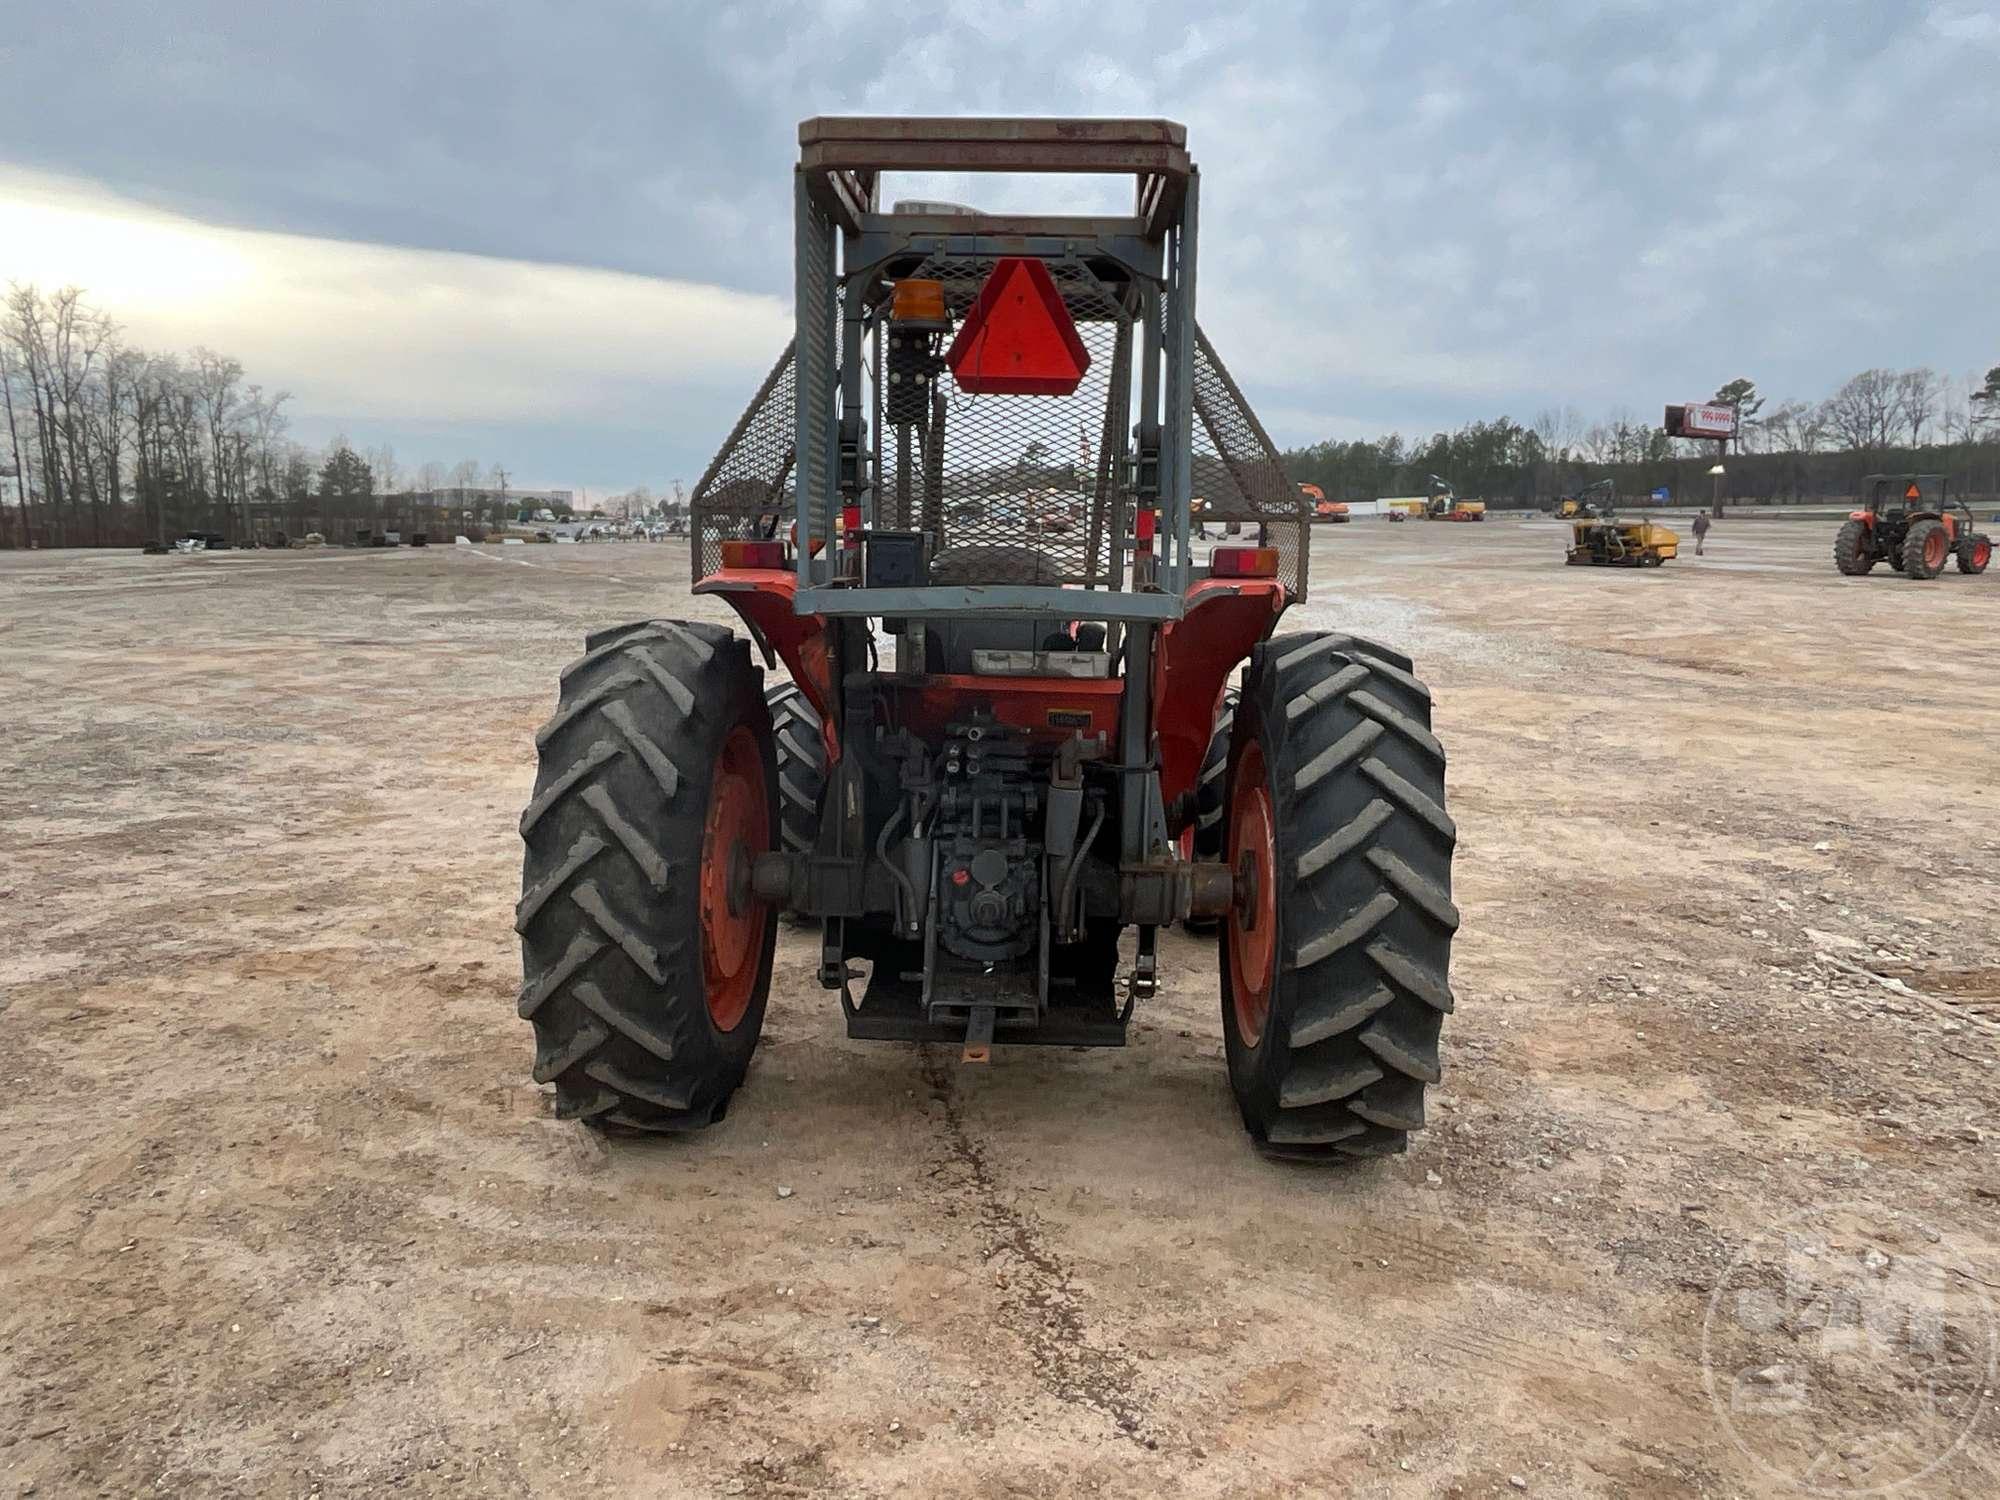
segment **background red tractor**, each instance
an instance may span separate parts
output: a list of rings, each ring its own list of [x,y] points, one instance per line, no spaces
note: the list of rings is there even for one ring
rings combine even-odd
[[[1992,554],[1991,538],[1976,529],[1970,508],[1948,496],[1946,478],[1940,475],[1875,475],[1864,479],[1862,508],[1853,512],[1837,533],[1833,555],[1840,573],[1863,576],[1884,560],[1911,579],[1935,578],[1952,559],[1962,573],[1977,574],[1986,570]]]
[[[971,1061],[1001,1043],[1123,1046],[1132,1014],[1154,994],[1157,930],[1179,920],[1215,923],[1228,1076],[1245,1125],[1269,1150],[1326,1157],[1395,1152],[1423,1121],[1449,990],[1454,842],[1428,693],[1405,655],[1343,633],[1274,631],[1307,590],[1309,509],[1195,317],[1199,176],[1180,126],[1165,121],[815,119],[802,124],[795,187],[796,335],[698,485],[692,501],[694,591],[732,605],[744,631],[671,620],[638,621],[591,635],[542,731],[518,919],[538,1080],[555,1084],[558,1113],[603,1125],[673,1132],[713,1123],[747,1073],[769,994],[780,911],[819,925],[818,982],[837,995],[851,1038],[958,1043]],[[1125,173],[1135,182],[1130,214],[1088,218],[981,213],[928,202],[883,207],[883,174],[904,171]],[[1240,534],[1210,547],[1191,536],[1191,495]],[[1242,672],[1224,749],[1209,757],[1225,689]],[[767,697],[759,658],[791,679]]]

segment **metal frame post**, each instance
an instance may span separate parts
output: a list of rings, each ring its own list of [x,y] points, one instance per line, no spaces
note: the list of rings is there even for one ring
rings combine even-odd
[[[1180,222],[1174,232],[1166,339],[1166,426],[1162,456],[1162,502],[1168,514],[1166,533],[1172,537],[1161,585],[1171,593],[1184,594],[1191,581],[1191,518],[1193,399],[1196,313],[1195,290],[1199,172],[1189,174]]]
[[[831,556],[836,544],[830,505],[835,469],[836,433],[831,400],[835,373],[833,343],[835,333],[833,297],[836,284],[835,228],[811,197],[804,171],[795,173],[795,423],[794,462],[797,528],[796,568],[800,605],[814,582],[810,540],[815,535],[814,508],[827,512],[827,522],[819,531]]]

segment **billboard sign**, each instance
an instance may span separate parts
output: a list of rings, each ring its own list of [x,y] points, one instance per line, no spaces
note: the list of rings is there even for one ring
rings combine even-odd
[[[1662,486],[1654,488],[1651,492],[1651,499],[1658,503],[1667,503],[1671,498],[1669,488]]]
[[[1692,438],[1724,440],[1736,436],[1737,409],[1733,406],[1690,403],[1684,407],[1681,435]]]

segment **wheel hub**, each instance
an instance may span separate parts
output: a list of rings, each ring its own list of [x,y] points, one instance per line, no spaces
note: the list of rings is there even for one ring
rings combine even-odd
[[[1258,904],[1261,898],[1261,883],[1258,865],[1252,853],[1247,850],[1236,865],[1232,905],[1238,913],[1246,931],[1254,932],[1256,928]]]
[[[728,849],[726,887],[727,909],[730,916],[739,917],[745,914],[754,898],[752,890],[752,855],[747,844],[740,838],[733,841]]]
[[[770,847],[770,816],[763,757],[755,735],[746,724],[730,731],[715,765],[703,831],[700,870],[701,944],[707,1007],[717,1029],[728,1032],[741,1022],[756,986],[770,907],[753,897],[750,878],[754,854]]]
[[[1275,979],[1277,942],[1275,821],[1267,769],[1261,745],[1254,738],[1246,742],[1231,776],[1227,844],[1228,861],[1234,870],[1237,888],[1227,925],[1225,946],[1235,1023],[1242,1042],[1255,1047],[1267,1022]]]

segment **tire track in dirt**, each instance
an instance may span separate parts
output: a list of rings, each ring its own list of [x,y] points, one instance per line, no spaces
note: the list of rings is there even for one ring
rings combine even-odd
[[[947,1159],[941,1171],[956,1172],[978,1211],[982,1261],[990,1267],[1006,1262],[999,1272],[1001,1319],[1028,1350],[1038,1384],[1058,1400],[1097,1411],[1112,1420],[1119,1434],[1149,1449],[1160,1445],[1144,1428],[1145,1404],[1138,1394],[1138,1371],[1135,1360],[1094,1344],[1067,1264],[1044,1239],[1037,1221],[1007,1201],[981,1146],[966,1125],[952,1065],[936,1048],[921,1047],[921,1065],[933,1097],[943,1105]]]

